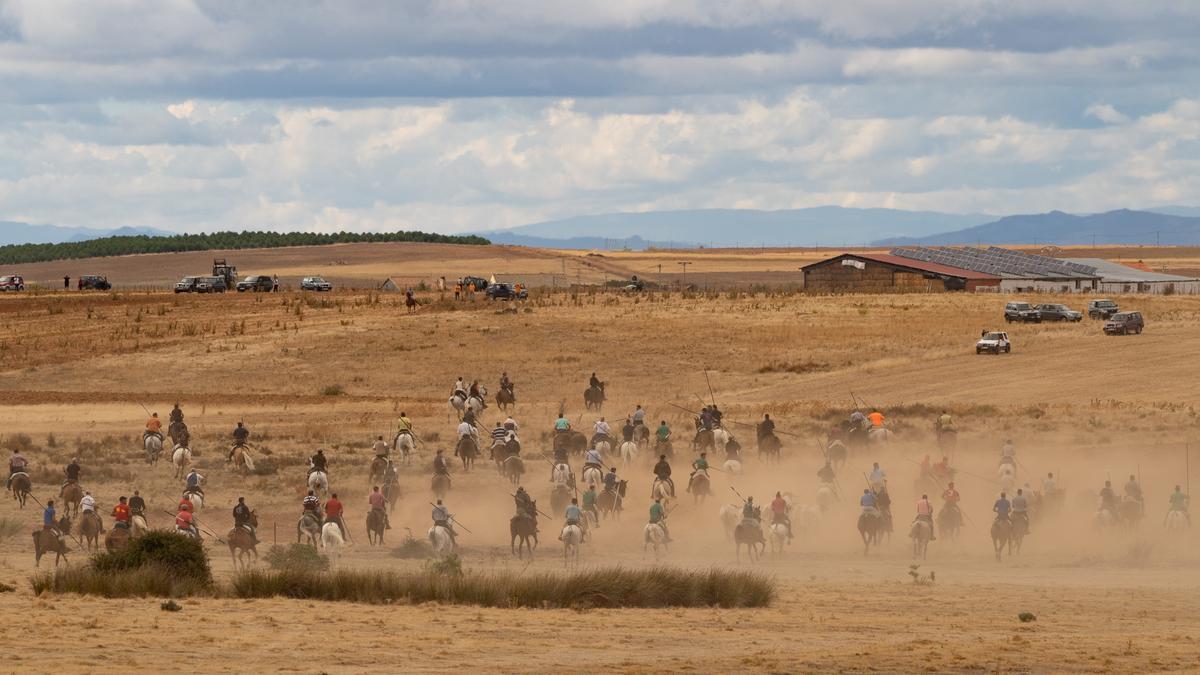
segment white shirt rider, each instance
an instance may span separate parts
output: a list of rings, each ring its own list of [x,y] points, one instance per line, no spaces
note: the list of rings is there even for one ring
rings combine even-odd
[[[95,511],[96,500],[90,493],[86,493],[80,502],[80,510],[84,512],[91,511]]]
[[[876,467],[871,471],[869,478],[870,482],[875,485],[882,485],[886,478],[886,472],[881,468]]]
[[[1043,480],[1043,494],[1053,494],[1056,490],[1056,481],[1052,478],[1048,477]]]
[[[603,461],[599,452],[595,449],[589,449],[585,456],[585,464],[593,464],[596,466],[603,467]]]
[[[611,436],[610,427],[608,423],[602,419],[598,421],[594,424],[594,432],[597,434],[601,434],[605,436]]]
[[[456,380],[452,393],[456,394],[461,392],[461,394],[465,397],[467,393],[465,385],[463,379],[460,378]]]
[[[462,422],[458,427],[458,438],[469,437],[475,438],[476,434],[476,430],[469,422]]]
[[[519,429],[517,422],[515,421],[513,417],[509,416],[504,422],[503,425],[507,429],[511,424],[511,428],[514,432]]]

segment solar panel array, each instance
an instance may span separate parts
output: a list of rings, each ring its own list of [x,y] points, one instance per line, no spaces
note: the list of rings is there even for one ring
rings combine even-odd
[[[1098,276],[1094,267],[996,247],[984,249],[971,247],[908,247],[892,250],[891,255],[999,276],[1030,278],[1035,277],[1060,279],[1065,278],[1092,278]]]

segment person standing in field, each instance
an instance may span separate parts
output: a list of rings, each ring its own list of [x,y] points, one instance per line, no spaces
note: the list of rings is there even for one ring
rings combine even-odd
[[[70,290],[71,287],[70,284],[71,277],[68,275],[64,277],[64,290]]]
[[[461,279],[454,286],[454,301],[460,301],[462,298],[463,285]]]

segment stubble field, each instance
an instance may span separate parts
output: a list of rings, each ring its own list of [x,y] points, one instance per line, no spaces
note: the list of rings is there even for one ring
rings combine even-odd
[[[749,427],[732,426],[748,450],[745,476],[714,473],[715,499],[697,505],[685,496],[669,521],[676,544],[658,561],[642,552],[641,531],[649,501],[649,457],[618,471],[630,481],[627,509],[619,522],[606,522],[584,549],[582,565],[751,566],[778,579],[779,597],[761,610],[508,610],[437,606],[368,606],[288,600],[187,599],[179,614],[160,613],[157,601],[32,595],[29,532],[39,521],[38,511],[0,499],[0,516],[22,527],[0,543],[0,580],[17,588],[0,596],[0,608],[33,634],[59,636],[55,649],[22,649],[4,665],[25,672],[139,669],[354,671],[376,666],[395,670],[622,671],[1149,671],[1196,669],[1200,553],[1193,533],[1169,537],[1161,525],[1169,489],[1185,480],[1185,445],[1195,436],[1199,298],[1116,298],[1147,315],[1147,333],[1126,338],[1104,337],[1097,324],[1008,326],[1016,347],[1008,357],[975,356],[971,347],[981,328],[996,327],[1004,298],[984,295],[820,296],[786,294],[535,294],[513,312],[485,302],[457,303],[430,294],[411,316],[394,296],[363,292],[206,297],[124,292],[0,297],[0,432],[7,447],[23,446],[33,465],[36,497],[56,496],[55,476],[73,455],[84,463],[83,482],[107,511],[118,496],[139,488],[151,503],[151,524],[163,528],[181,487],[165,466],[146,467],[138,448],[145,406],[165,416],[174,401],[183,404],[211,501],[200,519],[223,535],[238,495],[258,510],[265,542],[293,540],[307,455],[323,446],[355,540],[338,564],[356,568],[414,569],[423,563],[390,555],[409,528],[420,539],[429,525],[429,457],[454,436],[446,399],[455,376],[479,379],[493,390],[502,370],[515,380],[528,471],[523,482],[546,511],[549,488],[545,433],[561,405],[575,425],[589,429],[597,414],[583,412],[582,391],[592,371],[609,383],[610,399],[601,415],[622,419],[638,403],[686,437],[690,410],[715,397],[729,420],[747,425],[769,412],[787,434],[781,465],[759,463]],[[776,491],[789,492],[801,506],[814,502],[819,434],[851,410],[851,394],[886,413],[897,441],[856,453],[839,475],[844,502],[797,527],[795,543],[758,563],[738,562],[717,518],[718,507],[736,500],[730,486],[764,504]],[[962,435],[954,459],[970,523],[957,541],[937,540],[918,571],[937,575],[932,585],[913,585],[908,530],[918,460],[937,452],[930,426],[943,407],[956,415]],[[1017,445],[1023,483],[1055,471],[1068,494],[1063,513],[1038,523],[1019,555],[995,562],[986,530],[998,488],[993,479],[999,446],[1008,437]],[[473,534],[462,536],[464,567],[477,570],[524,568],[508,552],[509,484],[485,464],[457,474],[447,503]],[[401,409],[413,418],[424,443],[413,465],[401,469],[402,492],[385,549],[367,547],[364,527],[370,440],[391,434]],[[888,544],[864,557],[852,503],[873,460],[888,470],[898,529]],[[1093,528],[1096,492],[1108,476],[1120,487],[1130,473],[1142,476],[1148,516],[1136,532]],[[258,457],[277,469],[263,476],[237,477],[221,460],[236,421],[251,427]],[[557,523],[543,521],[541,543],[531,569],[562,569]],[[219,580],[233,570],[225,547],[208,544]],[[691,453],[680,443],[673,466],[683,480]],[[493,407],[482,416],[489,428],[498,417]]]

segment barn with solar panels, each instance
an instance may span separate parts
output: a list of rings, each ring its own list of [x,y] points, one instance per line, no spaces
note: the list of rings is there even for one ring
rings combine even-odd
[[[974,247],[905,247],[892,250],[891,255],[910,260],[945,265],[992,275],[998,278],[1000,291],[1025,292],[1052,292],[1071,293],[1094,292],[1100,289],[1101,276],[1094,266],[997,247],[978,248]]]
[[[998,290],[1001,279],[995,275],[886,254],[866,253],[848,253],[803,267],[806,289],[825,292],[874,293],[966,291]]]

